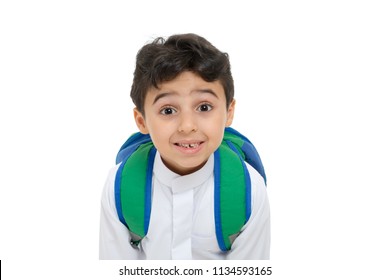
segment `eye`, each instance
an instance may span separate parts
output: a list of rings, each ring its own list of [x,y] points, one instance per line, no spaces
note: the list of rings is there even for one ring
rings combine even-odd
[[[163,115],[170,115],[176,113],[176,110],[174,108],[170,107],[166,107],[162,109],[161,108],[160,113]]]
[[[201,104],[197,109],[198,111],[205,112],[211,111],[213,109],[212,105],[208,104]]]

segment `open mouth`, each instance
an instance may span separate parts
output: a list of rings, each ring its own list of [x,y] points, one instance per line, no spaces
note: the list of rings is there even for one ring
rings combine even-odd
[[[195,143],[175,143],[176,146],[187,149],[195,149],[199,147],[203,142],[197,142]]]

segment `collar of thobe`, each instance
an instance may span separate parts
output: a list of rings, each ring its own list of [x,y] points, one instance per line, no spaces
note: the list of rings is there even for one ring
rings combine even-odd
[[[160,154],[157,151],[154,166],[154,174],[161,183],[171,188],[173,193],[177,193],[185,191],[192,189],[201,185],[208,180],[213,173],[214,161],[214,154],[211,155],[206,163],[202,168],[195,172],[187,175],[182,176],[175,173],[166,167],[161,158]]]

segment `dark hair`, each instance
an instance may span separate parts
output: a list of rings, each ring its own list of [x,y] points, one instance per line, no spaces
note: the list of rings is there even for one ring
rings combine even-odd
[[[136,66],[130,95],[135,105],[140,112],[144,115],[144,103],[147,91],[152,87],[158,88],[161,83],[172,80],[184,71],[190,71],[198,75],[207,82],[220,81],[224,89],[227,102],[227,109],[233,99],[234,93],[234,86],[228,54],[220,51],[204,38],[194,34],[181,34],[172,36],[165,40],[163,37],[156,38],[153,42],[142,47],[139,51],[136,58]]]

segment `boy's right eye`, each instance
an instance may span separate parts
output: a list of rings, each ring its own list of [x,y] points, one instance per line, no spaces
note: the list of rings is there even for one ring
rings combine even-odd
[[[174,108],[170,107],[166,107],[162,109],[161,109],[160,113],[164,115],[170,115],[175,113],[176,111]]]

